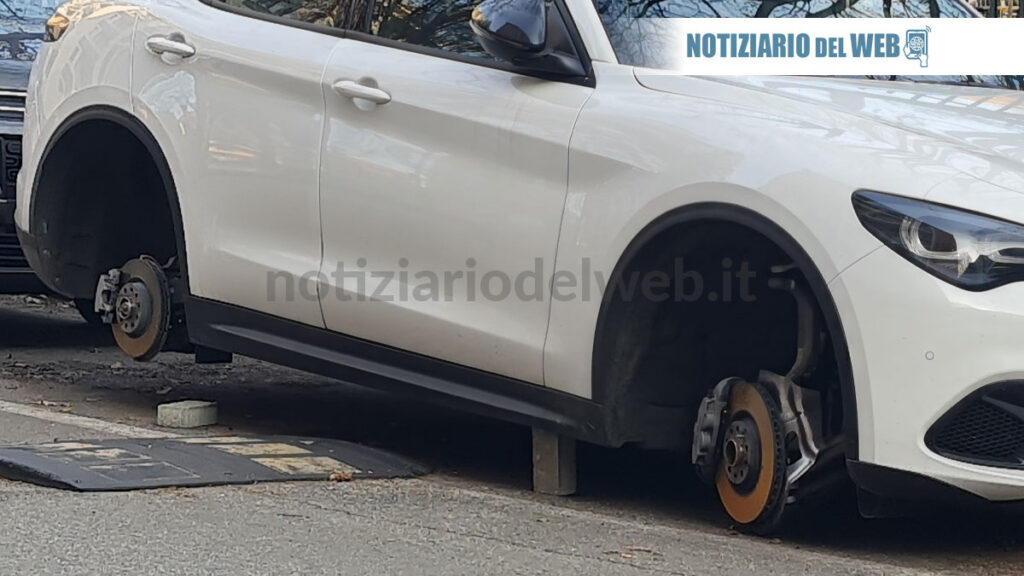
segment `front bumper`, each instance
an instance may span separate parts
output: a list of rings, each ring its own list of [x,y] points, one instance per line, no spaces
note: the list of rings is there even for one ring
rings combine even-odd
[[[31,270],[18,271],[8,270],[0,270],[0,294],[43,294],[50,291]]]
[[[928,437],[931,429],[968,397],[994,384],[1024,380],[1024,283],[1011,284],[985,292],[968,292],[938,280],[885,247],[878,249],[845,271],[829,285],[839,307],[850,348],[856,386],[861,462],[923,476],[993,501],[1024,500],[1024,469],[1000,465],[986,465],[940,454]]]
[[[13,217],[13,203],[0,202],[0,294],[38,293],[47,291],[47,289],[34,273],[24,252],[15,229]]]
[[[0,294],[46,293],[46,288],[32,270],[20,243],[13,224],[13,216],[5,210],[4,204],[0,202]]]
[[[22,162],[21,136],[17,134],[10,134],[0,128],[0,293],[7,294],[41,292],[47,289],[34,274],[21,248],[15,226],[16,178]]]

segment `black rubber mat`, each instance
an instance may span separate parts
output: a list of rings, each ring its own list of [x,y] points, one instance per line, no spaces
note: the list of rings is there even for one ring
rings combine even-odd
[[[428,470],[416,462],[382,450],[342,441],[295,437],[252,438],[233,436],[159,439],[117,439],[52,443],[43,445],[0,447],[0,477],[46,486],[77,491],[121,491],[165,487],[206,486],[304,480],[355,480],[363,478],[404,478],[425,474]]]

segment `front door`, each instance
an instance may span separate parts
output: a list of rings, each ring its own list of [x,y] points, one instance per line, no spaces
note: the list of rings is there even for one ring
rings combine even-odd
[[[194,0],[169,0],[151,3],[140,17],[135,35],[133,93],[138,116],[149,119],[175,171],[185,229],[191,292],[197,296],[236,305],[312,325],[323,326],[315,281],[321,260],[321,240],[318,171],[324,109],[321,78],[330,55],[339,43],[335,27],[344,22],[331,20],[324,11],[348,10],[336,0],[214,0],[207,4]]]
[[[549,290],[567,188],[569,140],[576,117],[592,91],[583,85],[528,77],[505,69],[479,47],[468,24],[475,0],[380,0],[373,6],[367,35],[352,35],[332,57],[324,77],[327,112],[321,181],[324,251],[321,297],[327,328],[383,344],[539,384],[543,383],[543,351],[550,303]]]

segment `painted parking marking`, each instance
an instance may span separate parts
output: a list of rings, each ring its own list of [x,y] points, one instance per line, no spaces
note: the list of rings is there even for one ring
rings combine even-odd
[[[54,411],[46,407],[22,404],[0,400],[0,412],[8,413],[90,430],[104,434],[134,438],[178,438],[178,434],[123,424],[116,423],[88,417]],[[0,385],[8,381],[0,379]]]
[[[360,470],[329,457],[290,457],[254,458],[253,461],[283,474],[292,475],[321,475],[325,477],[338,472],[342,473],[357,474]]]
[[[185,469],[166,462],[142,462],[87,466],[87,470],[116,482],[121,480],[153,482],[176,481],[199,478],[199,476]]]
[[[118,448],[98,448],[92,449],[68,451],[52,453],[51,457],[71,460],[79,462],[120,462],[129,461],[150,460],[148,456],[141,454]]]
[[[310,454],[309,450],[288,444],[280,443],[251,443],[247,444],[210,444],[209,447],[217,449],[232,454],[243,456],[260,456],[297,455]]]
[[[41,451],[55,451],[53,452],[76,450],[95,449],[100,447],[98,445],[78,442],[57,442],[59,443],[54,443],[38,445],[37,448]]]
[[[225,436],[221,437],[206,437],[184,438],[180,438],[179,441],[188,444],[235,444],[256,442],[260,442],[261,440],[256,438],[237,436]]]

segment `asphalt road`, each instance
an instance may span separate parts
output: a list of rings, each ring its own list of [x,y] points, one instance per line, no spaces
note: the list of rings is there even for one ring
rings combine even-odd
[[[164,355],[148,365],[128,362],[112,348],[108,334],[88,328],[71,309],[48,300],[0,297],[0,444],[22,444],[116,436],[124,431],[107,423],[154,429],[156,404],[186,398],[217,400],[222,423],[210,433],[289,434],[338,438],[383,447],[427,462],[436,471],[420,480],[316,482],[102,494],[71,493],[0,480],[0,575],[93,574],[644,574],[1024,574],[1024,519],[942,510],[925,519],[869,521],[858,518],[851,494],[805,514],[776,540],[742,536],[731,530],[708,489],[694,483],[683,456],[585,447],[581,450],[581,494],[571,498],[541,497],[530,492],[530,437],[527,429],[409,403],[327,380],[241,358],[229,366],[195,366],[184,356]],[[6,403],[31,408],[14,415]],[[68,414],[91,418],[66,424]]]

